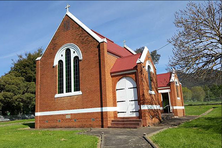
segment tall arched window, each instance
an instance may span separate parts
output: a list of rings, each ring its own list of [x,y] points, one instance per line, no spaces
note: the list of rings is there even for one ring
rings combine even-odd
[[[71,88],[72,90],[71,85],[71,53],[70,49],[66,49],[65,56],[65,60],[66,74],[66,92],[71,92]]]
[[[76,57],[74,57],[74,69],[73,67],[74,71],[74,91],[79,91],[80,89],[80,80],[79,76],[80,78],[79,71],[79,59],[76,55]]]
[[[63,61],[61,60],[59,60],[58,65],[58,94],[60,94],[64,92],[63,89],[63,82],[64,84],[63,75]]]
[[[58,97],[64,97],[66,96],[79,95],[83,93],[80,90],[80,70],[79,63],[82,59],[82,54],[79,48],[79,47],[74,44],[70,43],[63,45],[58,51],[56,54],[54,61],[54,68],[57,64],[58,66],[58,90],[58,94],[55,95],[56,99]]]
[[[179,85],[177,81],[176,82],[176,88],[177,98],[179,98],[179,87],[178,89]]]
[[[151,77],[151,71],[150,73],[151,69],[151,68],[148,64],[148,78],[149,86],[149,90],[152,91]]]

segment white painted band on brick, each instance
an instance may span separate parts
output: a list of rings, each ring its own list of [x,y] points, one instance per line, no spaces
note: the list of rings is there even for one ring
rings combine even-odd
[[[150,91],[149,89],[149,94],[155,94],[155,92],[154,91]]]
[[[38,112],[35,113],[35,116],[42,116],[55,115],[70,114],[85,113],[101,112],[113,111],[117,111],[117,107],[105,107],[101,108],[92,108],[82,109],[66,110],[54,111]]]
[[[141,105],[141,110],[154,109],[160,109],[160,105]]]
[[[170,89],[165,89],[167,90],[158,90],[159,93],[165,93],[170,92]]]
[[[172,107],[169,108],[178,109],[184,109],[184,106],[174,106]],[[163,107],[160,107],[160,110],[163,110]]]
[[[173,106],[173,109],[184,109],[184,106]]]
[[[170,90],[170,86],[166,87],[159,87],[158,89],[160,90],[169,88]]]

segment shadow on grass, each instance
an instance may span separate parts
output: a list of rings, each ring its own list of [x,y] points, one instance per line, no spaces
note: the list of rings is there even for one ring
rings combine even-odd
[[[23,123],[23,125],[29,126],[31,128],[35,128],[35,123]]]

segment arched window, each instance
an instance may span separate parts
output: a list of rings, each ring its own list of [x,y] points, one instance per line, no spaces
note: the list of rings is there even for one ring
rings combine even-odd
[[[65,69],[66,73],[66,92],[71,92],[71,88],[72,90],[71,85],[71,54],[70,49],[66,49],[65,56],[65,63],[66,71]]]
[[[176,80],[176,86],[177,98],[179,98],[179,84]]]
[[[155,95],[155,93],[152,88],[152,78],[151,73],[154,73],[154,66],[151,61],[147,60],[146,63],[146,68],[148,76],[148,80],[149,90],[149,94],[151,94]]]
[[[74,91],[79,91],[80,89],[80,80],[79,76],[80,78],[79,71],[79,59],[76,55],[76,57],[74,57],[74,63],[73,61],[74,65],[74,69],[73,67],[74,71]]]
[[[64,97],[66,96],[79,95],[83,93],[80,90],[80,70],[79,63],[82,59],[82,54],[79,48],[75,44],[69,43],[64,45],[57,51],[54,61],[54,68],[57,64],[58,66],[58,90],[58,94],[55,95],[56,99],[58,97]]]
[[[152,91],[151,77],[151,71],[150,73],[151,69],[151,68],[148,64],[148,78],[149,86],[149,90]]]
[[[63,82],[64,84],[63,75],[63,61],[61,60],[59,60],[58,65],[58,94],[60,94],[64,92],[63,89]]]

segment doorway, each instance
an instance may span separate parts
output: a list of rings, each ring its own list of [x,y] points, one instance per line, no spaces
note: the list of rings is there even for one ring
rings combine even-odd
[[[170,113],[170,108],[169,97],[168,93],[162,93],[162,102],[164,113]]]

